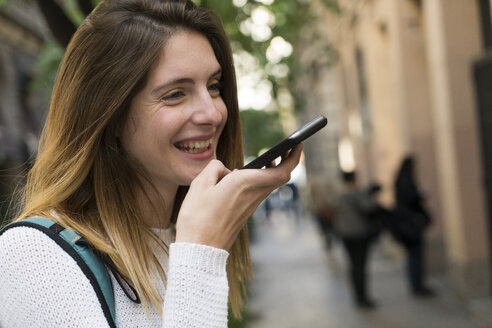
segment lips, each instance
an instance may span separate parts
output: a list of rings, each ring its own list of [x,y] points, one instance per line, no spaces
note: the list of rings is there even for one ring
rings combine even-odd
[[[211,138],[207,140],[193,141],[187,141],[177,142],[175,145],[177,148],[185,152],[194,154],[204,152],[208,150],[213,141],[213,138]]]

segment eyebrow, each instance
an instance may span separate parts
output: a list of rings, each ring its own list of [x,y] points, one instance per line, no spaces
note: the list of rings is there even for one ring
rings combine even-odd
[[[154,96],[158,94],[161,90],[173,85],[188,83],[194,84],[194,80],[191,78],[186,77],[182,78],[179,78],[165,83],[157,86],[151,91],[151,95]],[[220,68],[210,75],[209,79],[221,74],[222,74],[222,68]]]

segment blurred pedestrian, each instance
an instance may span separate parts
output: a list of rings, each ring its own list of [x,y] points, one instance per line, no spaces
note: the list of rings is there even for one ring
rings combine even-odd
[[[36,160],[29,174],[20,213],[15,222],[0,233],[0,327],[227,327],[229,303],[236,317],[240,314],[243,292],[250,270],[246,223],[257,207],[272,191],[289,181],[291,172],[299,162],[302,146],[298,146],[284,156],[280,164],[264,169],[235,170],[243,166],[243,157],[236,81],[230,44],[218,16],[189,0],[106,0],[101,2],[79,27],[72,38],[58,72]],[[114,297],[114,315],[100,303],[101,294],[82,265],[52,238],[64,228],[76,231],[81,238],[74,238],[72,242],[85,241],[105,265],[112,289],[108,294]],[[58,223],[47,229],[34,229],[21,221],[34,217],[42,217]]]
[[[301,208],[301,204],[299,198],[299,189],[295,183],[293,182],[289,182],[283,187],[281,188],[287,188],[291,189],[291,196],[288,207],[290,212],[294,215],[296,219],[300,218],[302,212]]]
[[[344,189],[337,203],[335,218],[335,230],[343,242],[348,257],[349,269],[349,278],[356,304],[362,308],[372,308],[376,305],[369,295],[367,272],[367,263],[374,230],[370,220],[373,212],[377,207],[377,203],[373,197],[374,191],[357,187],[356,172],[343,172]]]
[[[301,211],[299,199],[299,191],[297,186],[294,182],[290,182],[285,185],[279,188],[278,193],[279,198],[281,201],[282,210],[290,217],[293,217],[296,223],[299,224],[300,222]]]
[[[306,201],[309,211],[316,221],[320,231],[321,236],[324,242],[324,245],[327,250],[331,248],[334,240],[334,232],[333,225],[335,209],[333,191],[322,183],[322,179],[316,179],[310,183],[309,195]]]
[[[434,292],[425,282],[425,263],[424,252],[425,246],[424,233],[431,222],[431,218],[424,204],[425,198],[424,194],[418,187],[415,175],[416,165],[416,161],[412,156],[408,156],[403,159],[395,180],[395,195],[396,205],[394,213],[397,234],[397,238],[405,248],[407,259],[407,272],[409,284],[412,293],[416,296],[422,296],[426,297],[433,296]]]

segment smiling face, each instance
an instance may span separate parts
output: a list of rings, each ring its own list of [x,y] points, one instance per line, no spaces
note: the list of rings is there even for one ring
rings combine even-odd
[[[127,121],[125,123],[120,137],[122,146],[131,159],[136,161],[146,169],[157,188],[163,192],[175,190],[179,185],[189,185],[211,159],[216,158],[216,149],[219,138],[227,119],[227,109],[221,97],[221,67],[208,40],[201,34],[184,30],[175,32],[166,43],[159,62],[150,72],[146,85],[133,99]]]

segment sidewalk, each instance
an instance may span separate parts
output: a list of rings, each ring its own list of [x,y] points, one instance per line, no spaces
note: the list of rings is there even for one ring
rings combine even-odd
[[[372,292],[379,305],[376,310],[361,310],[353,305],[345,273],[345,256],[338,242],[326,252],[314,221],[310,218],[295,219],[280,212],[275,212],[270,221],[258,221],[255,226],[255,237],[251,244],[251,252],[254,276],[246,309],[247,328],[293,328],[303,327],[318,328],[393,328],[436,327],[459,328],[483,328],[472,321],[469,313],[449,296],[443,286],[437,289],[439,296],[432,299],[416,299],[407,293],[405,277],[401,263],[384,254],[381,247],[373,250],[370,261],[370,284]]]

